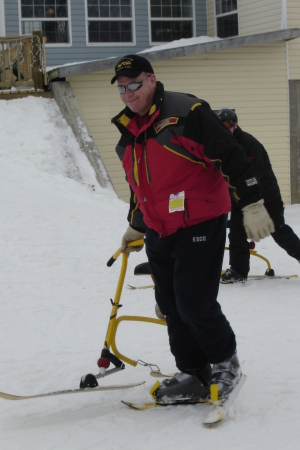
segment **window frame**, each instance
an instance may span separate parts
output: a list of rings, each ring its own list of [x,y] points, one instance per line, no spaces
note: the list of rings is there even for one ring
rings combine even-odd
[[[192,17],[191,19],[181,18],[176,18],[174,21],[174,18],[154,18],[154,21],[170,21],[168,22],[177,21],[186,21],[191,20],[192,22],[192,28],[193,36],[191,36],[191,38],[196,37],[196,27],[195,6],[195,0],[191,0],[192,8]],[[169,43],[173,41],[162,42],[152,41],[152,32],[151,23],[152,19],[151,14],[151,7],[150,0],[148,0],[148,18],[149,40],[149,45],[153,46],[164,45]]]
[[[109,18],[102,19],[98,18],[88,18],[88,1],[84,0],[85,6],[85,17],[86,39],[86,46],[89,47],[130,47],[136,45],[136,38],[135,15],[135,0],[131,0],[132,4],[132,14],[131,19],[129,17],[123,20],[131,20],[132,23],[132,42],[107,42],[103,43],[99,42],[89,42],[88,22],[91,20],[94,21],[104,21]],[[113,20],[118,21],[121,19],[119,18],[112,18]],[[111,18],[108,19],[111,20]]]
[[[68,22],[69,42],[67,43],[53,43],[47,44],[47,40],[45,46],[49,48],[54,48],[71,47],[72,45],[72,33],[71,12],[71,0],[67,0],[68,10],[68,17],[64,18],[63,19]],[[37,21],[35,22],[47,21],[51,22],[58,21],[63,21],[61,20],[56,20],[59,18],[26,18],[22,18],[21,4],[21,0],[18,0],[19,22],[19,33],[21,37],[22,35],[22,22],[29,22]]]
[[[228,38],[240,36],[239,31],[239,0],[237,0],[237,10],[235,11],[231,11],[226,13],[222,13],[217,15],[216,10],[216,0],[214,0],[214,8],[215,26],[215,36],[218,37],[218,28],[217,19],[221,17],[224,17],[232,15],[237,14],[238,20],[238,24],[237,22],[238,28],[238,33],[237,35],[228,37]],[[222,39],[228,39],[226,38],[219,38]]]

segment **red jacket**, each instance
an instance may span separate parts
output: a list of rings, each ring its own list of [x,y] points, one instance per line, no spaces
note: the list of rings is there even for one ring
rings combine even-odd
[[[127,107],[111,121],[121,130],[122,136],[116,149],[126,173],[132,192],[128,220],[135,229],[145,230],[145,225],[157,231],[161,237],[168,236],[181,228],[185,228],[230,212],[231,206],[227,183],[214,163],[221,167],[222,172],[232,184],[238,199],[240,192],[243,197],[247,196],[246,205],[261,198],[259,184],[251,170],[251,165],[243,150],[219,119],[211,110],[206,102],[187,94],[164,92],[162,84],[158,82],[154,103],[149,113],[148,121],[139,129],[136,115]],[[184,192],[184,211],[169,212],[170,195]],[[228,173],[223,171],[223,166],[228,168]],[[250,178],[254,184],[247,186]],[[237,181],[236,187],[234,183],[235,177]]]

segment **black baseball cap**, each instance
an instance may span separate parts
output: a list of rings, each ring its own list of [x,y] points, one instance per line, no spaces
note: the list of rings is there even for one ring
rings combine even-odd
[[[138,76],[143,72],[150,73],[155,73],[150,63],[146,58],[134,54],[132,55],[127,55],[121,58],[118,62],[115,67],[115,76],[112,78],[111,83],[112,85],[117,80],[118,76],[125,76],[130,78],[134,78]]]

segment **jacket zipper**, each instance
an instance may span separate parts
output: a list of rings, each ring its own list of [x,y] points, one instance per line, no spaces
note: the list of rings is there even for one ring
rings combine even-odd
[[[147,136],[146,135],[146,131],[145,129],[144,140],[144,158],[145,168],[147,183],[144,187],[148,197],[150,196],[152,201],[152,208],[155,214],[156,218],[160,221],[162,230],[164,231],[164,224],[156,210],[153,198],[153,196],[149,187],[150,181],[151,183],[151,178],[148,163],[147,157],[146,140]],[[160,238],[164,235],[161,231],[160,233],[158,233]],[[143,181],[143,174],[141,174],[141,178]]]

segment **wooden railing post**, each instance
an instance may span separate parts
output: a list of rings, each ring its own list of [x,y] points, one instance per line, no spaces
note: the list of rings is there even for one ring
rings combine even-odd
[[[44,66],[43,64],[44,76],[44,85],[47,86],[49,85],[47,77],[46,62],[46,55],[45,44],[47,40],[47,37],[45,36],[42,37],[43,51],[43,58]]]
[[[2,76],[3,83],[5,83],[6,79],[5,68],[5,46],[3,42],[2,41],[2,45],[1,60]]]
[[[8,73],[11,86],[15,86],[13,72],[12,62],[14,58],[14,51],[13,46],[11,41],[8,45],[7,54],[7,65],[9,68]]]
[[[32,36],[33,44],[32,42],[33,64],[33,76],[35,91],[39,89],[43,90],[43,74],[40,68],[42,68],[41,54],[42,50],[42,36],[41,31],[33,31]]]
[[[0,89],[9,89],[13,86],[17,87],[30,87],[34,86],[35,90],[43,90],[44,86],[43,80],[47,85],[46,70],[46,63],[45,46],[44,42],[46,38],[41,36],[41,32],[37,31],[30,35],[13,36],[5,37],[0,37]]]

